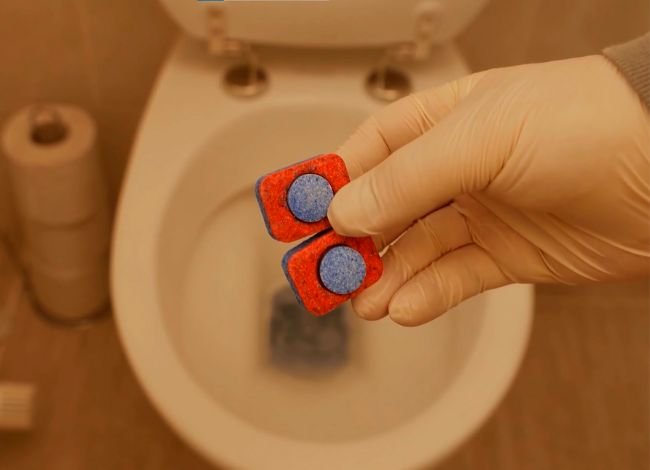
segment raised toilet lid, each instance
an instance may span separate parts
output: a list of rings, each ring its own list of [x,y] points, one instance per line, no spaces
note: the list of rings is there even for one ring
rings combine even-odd
[[[161,0],[171,17],[190,35],[205,39],[207,35],[207,10],[211,8],[225,9],[228,36],[254,43],[273,45],[313,47],[368,47],[386,45],[413,40],[416,28],[416,19],[423,10],[429,12],[433,18],[433,42],[442,42],[454,36],[467,25],[487,0],[318,0],[288,1],[277,0],[254,1],[236,0],[214,1],[182,0]]]

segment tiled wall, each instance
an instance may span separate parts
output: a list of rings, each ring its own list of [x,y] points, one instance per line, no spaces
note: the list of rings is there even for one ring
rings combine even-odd
[[[18,1],[2,0],[0,4],[0,124],[17,108],[38,100],[56,100],[72,102],[87,108],[97,118],[100,134],[100,146],[113,189],[117,190],[122,177],[134,131],[157,70],[175,34],[176,27],[165,15],[156,0],[46,0]],[[493,0],[473,25],[460,37],[460,43],[472,66],[477,69],[593,53],[604,46],[639,34],[648,29],[650,4],[645,0]],[[11,226],[6,180],[0,166],[0,229]]]

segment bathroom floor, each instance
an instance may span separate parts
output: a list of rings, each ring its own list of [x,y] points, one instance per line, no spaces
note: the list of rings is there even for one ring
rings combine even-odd
[[[648,469],[650,431],[649,414],[650,289],[646,281],[616,285],[576,287],[544,286],[537,288],[535,325],[526,359],[513,387],[495,414],[474,437],[439,468],[443,470],[487,468],[512,469],[564,469],[599,468]],[[24,302],[0,369],[0,379],[33,382],[38,386],[38,420],[34,431],[26,434],[0,434],[0,467],[5,470],[101,470],[126,469],[159,470],[172,469],[199,470],[211,468],[175,435],[151,406],[134,377],[119,344],[113,321],[106,320],[86,330],[65,330],[53,327],[36,317]]]

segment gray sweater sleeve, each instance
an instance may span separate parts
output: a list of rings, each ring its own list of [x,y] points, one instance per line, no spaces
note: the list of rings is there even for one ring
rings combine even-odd
[[[612,62],[613,62],[634,89],[638,93],[646,108],[650,109],[650,33],[647,34],[626,43],[609,47],[603,50],[603,54]]]

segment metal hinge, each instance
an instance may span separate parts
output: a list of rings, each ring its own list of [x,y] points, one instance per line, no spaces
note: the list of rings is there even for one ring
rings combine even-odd
[[[441,7],[439,3],[435,1],[421,3],[416,12],[413,40],[409,42],[398,44],[389,48],[386,53],[388,60],[397,61],[423,61],[430,57],[434,35],[437,31],[439,19],[441,15]]]
[[[435,0],[421,4],[416,13],[414,33],[412,41],[394,45],[387,48],[376,67],[371,71],[366,80],[366,90],[374,97],[382,101],[390,102],[406,96],[412,91],[412,87],[409,76],[397,65],[404,62],[423,61],[430,57],[434,35],[436,32],[440,15],[440,5]]]
[[[208,51],[212,56],[239,59],[238,63],[227,69],[224,76],[223,83],[226,90],[231,94],[242,97],[252,97],[260,94],[268,88],[268,78],[266,72],[261,66],[258,58],[249,43],[229,37],[227,33],[226,16],[222,8],[214,7],[208,9],[207,15],[208,27]]]
[[[207,17],[208,49],[210,54],[220,57],[229,57],[243,55],[250,49],[250,45],[239,40],[227,36],[226,17],[223,9],[216,7],[207,8]]]

